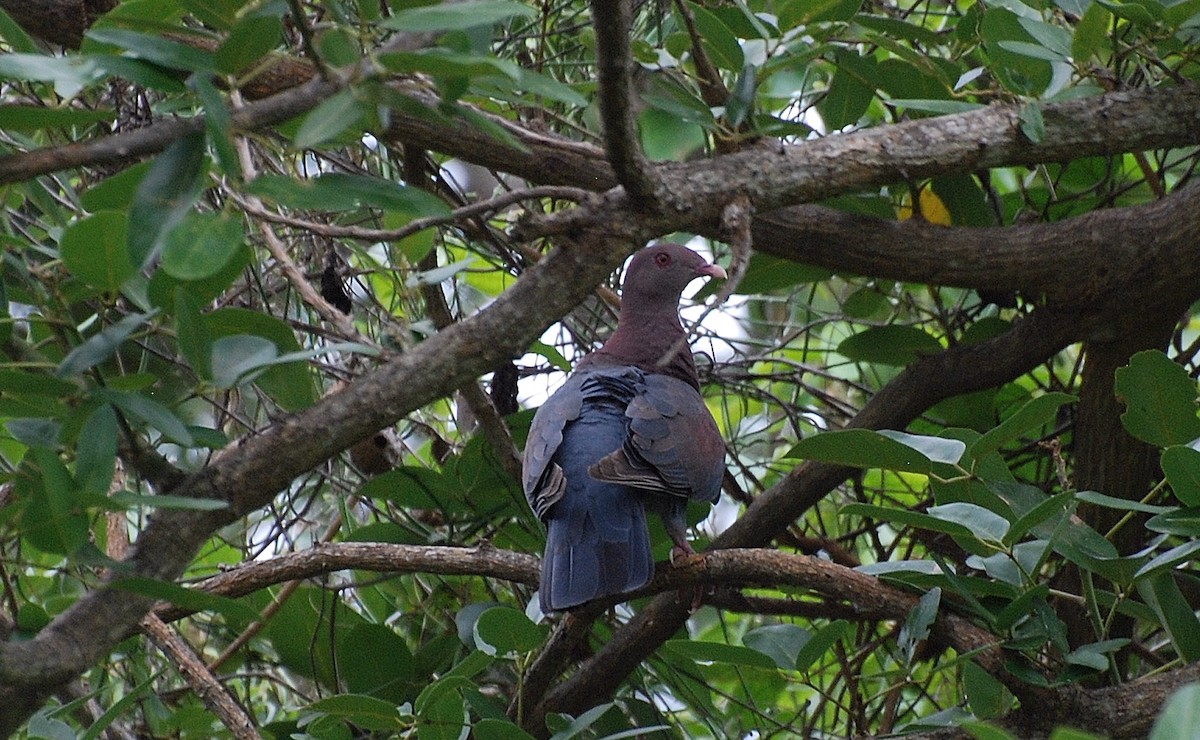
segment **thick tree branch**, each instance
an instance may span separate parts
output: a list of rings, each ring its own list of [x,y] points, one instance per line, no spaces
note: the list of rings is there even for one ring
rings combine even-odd
[[[656,206],[662,193],[657,177],[642,152],[634,115],[632,74],[634,64],[630,46],[632,11],[630,0],[592,0],[591,6],[596,37],[597,54],[598,96],[607,154],[618,180],[625,188],[635,209],[650,210]]]

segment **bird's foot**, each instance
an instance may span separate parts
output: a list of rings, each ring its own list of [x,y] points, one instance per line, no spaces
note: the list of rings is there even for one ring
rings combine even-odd
[[[705,558],[703,554],[696,553],[694,549],[684,540],[681,544],[677,542],[670,552],[670,560],[672,567],[686,567],[703,564]],[[695,612],[700,608],[706,590],[701,584],[692,587],[679,589],[678,594],[680,601],[687,601],[690,596],[691,601],[690,611]]]

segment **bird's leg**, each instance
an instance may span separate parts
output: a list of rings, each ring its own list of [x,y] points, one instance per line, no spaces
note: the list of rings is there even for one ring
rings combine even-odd
[[[697,553],[688,541],[686,531],[686,524],[681,511],[677,511],[668,516],[664,517],[664,523],[674,545],[669,553],[670,561],[673,567],[683,567],[703,562],[703,555]],[[703,586],[697,585],[691,588],[682,588],[677,591],[681,601],[686,601],[691,590],[691,604],[690,609],[693,613],[701,606],[705,590]]]

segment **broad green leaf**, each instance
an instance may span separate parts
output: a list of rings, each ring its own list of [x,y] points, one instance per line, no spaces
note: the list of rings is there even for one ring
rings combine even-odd
[[[848,621],[838,619],[816,631],[807,642],[805,642],[796,655],[795,664],[795,670],[802,672],[806,672],[831,649],[837,641],[851,634],[852,630]]]
[[[1190,683],[1174,691],[1156,719],[1148,740],[1195,740],[1196,728],[1200,726],[1200,683]]]
[[[696,26],[712,61],[719,68],[732,72],[742,70],[745,65],[745,59],[738,39],[730,28],[715,14],[703,5],[689,1],[688,5],[694,17]]]
[[[985,108],[985,105],[963,101],[930,99],[892,99],[887,102],[895,106],[912,110],[942,114],[951,114],[962,113]]]
[[[1033,101],[1022,106],[1018,117],[1021,132],[1029,142],[1036,144],[1041,143],[1044,139],[1046,134],[1045,125],[1040,107]]]
[[[128,236],[128,220],[125,214],[106,210],[71,224],[63,234],[60,251],[64,263],[71,272],[88,284],[103,291],[116,292],[134,272],[135,268],[130,262],[127,248]]]
[[[933,462],[954,465],[960,461],[966,450],[966,444],[958,439],[921,435],[916,435],[893,430],[879,430],[879,434],[909,447],[919,452]]]
[[[109,27],[107,28],[93,28],[87,32],[87,36],[94,41],[124,48],[128,55],[154,63],[167,68],[198,72],[209,71],[214,68],[212,53],[186,44],[161,37],[123,29]]]
[[[290,208],[332,211],[349,210],[366,206],[405,213],[415,216],[445,216],[451,211],[444,201],[422,190],[380,178],[337,173],[331,173],[308,179],[301,179],[272,175],[263,175],[248,183],[247,191]]]
[[[415,466],[401,466],[369,480],[359,491],[358,495],[367,498],[391,501],[407,509],[425,509],[452,512],[460,512],[465,510],[462,493],[451,480],[438,471]]]
[[[1173,573],[1169,571],[1162,571],[1136,582],[1137,589],[1144,602],[1153,610],[1184,662],[1190,663],[1200,659],[1200,621],[1182,593]]]
[[[1022,435],[1040,430],[1054,419],[1061,406],[1076,401],[1078,397],[1065,393],[1051,392],[1031,399],[999,425],[988,432],[970,447],[970,454],[977,459],[989,453],[997,450],[1010,442],[1020,439]]]
[[[1162,352],[1150,350],[1137,353],[1131,358],[1128,365],[1116,371],[1116,393],[1127,409],[1120,419],[1128,432],[1135,437],[1151,444],[1162,447],[1188,443],[1200,436],[1200,420],[1196,413],[1197,385],[1184,368],[1167,358]]]
[[[664,643],[664,649],[698,662],[710,662],[769,669],[775,668],[775,661],[770,657],[752,648],[699,640],[670,640]]]
[[[500,23],[512,18],[529,18],[535,15],[535,11],[526,5],[506,0],[479,0],[470,2],[413,7],[398,11],[380,24],[384,27],[407,32],[429,32],[470,29]]]
[[[561,353],[558,349],[537,339],[529,346],[529,351],[543,357],[560,370],[567,372],[571,372],[571,364]]]
[[[372,696],[360,694],[339,694],[310,703],[306,708],[307,711],[339,718],[363,730],[383,733],[398,732],[409,729],[409,723],[403,719],[394,703]]]
[[[230,31],[229,35],[216,51],[213,60],[217,70],[225,74],[236,74],[250,67],[279,44],[282,36],[283,26],[278,17],[254,15],[245,17],[237,21]]]
[[[1162,469],[1176,497],[1186,506],[1192,507],[1200,506],[1200,451],[1186,445],[1174,445],[1163,450],[1160,459]]]
[[[32,461],[33,467],[23,465],[17,480],[17,490],[28,503],[22,515],[20,533],[22,538],[43,552],[68,555],[76,552],[87,543],[89,534],[89,518],[80,504],[77,487],[72,477],[54,450],[40,447],[30,450],[27,462]]]
[[[854,362],[875,363],[897,366],[909,365],[921,356],[936,354],[942,350],[941,344],[931,335],[917,327],[901,325],[889,325],[878,327],[871,327],[842,341],[836,351]]]
[[[972,660],[968,660],[963,665],[962,676],[964,692],[969,706],[975,716],[981,719],[996,719],[1003,716],[1011,709],[1014,698],[1001,682]]]
[[[423,286],[439,284],[462,272],[474,264],[476,258],[468,257],[462,260],[426,271],[413,273],[405,281],[405,286],[409,288],[418,288]]]
[[[542,645],[546,638],[547,630],[535,624],[522,612],[510,607],[499,606],[485,610],[474,624],[474,637],[475,647],[488,654],[503,656],[519,653],[527,653]]]
[[[352,90],[343,90],[325,100],[306,115],[294,138],[294,145],[299,148],[312,148],[331,140],[359,122],[362,116],[362,110]]]
[[[919,450],[875,431],[862,429],[847,429],[820,433],[800,440],[784,457],[796,459],[806,459],[864,468],[874,468],[924,474],[930,473],[932,463],[928,457]]]
[[[1086,64],[1106,45],[1111,24],[1111,13],[1099,3],[1090,3],[1075,27],[1071,45],[1071,53],[1074,60],[1080,64]]]
[[[371,694],[381,699],[385,699],[395,705],[412,699],[422,686],[423,681],[419,680],[417,662],[405,639],[390,627],[382,624],[358,624],[339,643],[339,661],[345,669],[341,674],[347,690],[352,693]],[[379,661],[379,655],[390,655],[389,661]]]
[[[1117,0],[1096,0],[1096,2],[1110,11],[1113,15],[1139,25],[1152,27],[1162,18],[1162,6],[1154,3],[1121,2]]]
[[[158,430],[165,439],[185,447],[191,447],[194,443],[191,434],[178,416],[161,404],[140,393],[107,389],[99,389],[93,393],[97,398],[109,401],[124,413],[133,417]]]
[[[208,278],[220,272],[244,244],[243,227],[241,221],[223,214],[203,213],[193,213],[186,216],[167,236],[163,245],[161,257],[161,268],[170,275],[180,280],[191,281]]]
[[[811,632],[794,624],[784,623],[767,625],[753,629],[743,636],[743,644],[771,658],[779,668],[786,670],[796,669],[796,660],[800,651],[813,637]]]
[[[188,213],[199,196],[205,168],[205,136],[199,132],[182,138],[171,145],[158,157],[138,185],[129,214],[129,261],[137,268],[143,266],[155,255],[163,237]]]
[[[116,117],[116,112],[110,109],[87,110],[16,104],[0,105],[0,129],[12,131],[34,131],[51,128],[85,126],[92,124],[111,120]]]
[[[1196,552],[1200,552],[1200,540],[1191,540],[1158,555],[1141,567],[1134,575],[1135,580],[1163,572],[1172,570],[1182,563],[1192,561]]]
[[[873,58],[860,57],[854,52],[840,51],[837,56],[837,66],[824,98],[819,102],[817,107],[828,130],[833,132],[855,124],[866,111],[875,94],[876,85]]]
[[[917,604],[909,611],[897,637],[897,643],[905,659],[906,666],[911,667],[919,645],[929,637],[930,631],[940,608],[941,588],[934,587],[920,597]]]
[[[25,445],[31,447],[43,447],[53,449],[57,447],[60,439],[62,424],[52,419],[31,417],[10,419],[4,422],[4,427],[13,438]]]
[[[224,98],[208,75],[193,75],[189,80],[189,87],[194,90],[201,102],[205,115],[205,124],[220,171],[232,180],[241,181],[243,177],[241,162],[234,143],[234,125],[231,112]]]
[[[726,104],[725,116],[729,125],[736,128],[742,125],[753,110],[755,92],[757,81],[757,69],[752,65],[746,65],[740,72]]]
[[[857,515],[908,526],[912,526],[945,533],[961,538],[974,539],[975,535],[971,530],[959,523],[911,510],[890,508],[858,503],[853,503],[842,507],[838,512],[842,515]]]
[[[417,740],[465,740],[469,735],[469,719],[462,694],[458,689],[461,681],[443,679],[432,685],[436,687],[444,683],[447,688],[432,692],[424,702],[418,701],[414,706],[418,720],[417,731]]]
[[[275,346],[280,358],[302,351],[291,328],[281,320],[267,314],[240,308],[225,308],[203,315],[209,336],[215,341],[223,337],[244,334],[250,334],[270,340]],[[310,406],[314,400],[313,382],[306,362],[299,360],[285,364],[272,364],[260,375],[255,378],[255,384],[286,409],[294,411]],[[214,356],[214,366],[219,359]]]
[[[1102,494],[1092,491],[1081,491],[1076,493],[1076,499],[1107,508],[1125,511],[1135,511],[1152,514],[1160,514],[1171,510],[1175,507],[1158,506],[1144,503],[1138,501],[1123,499]]]
[[[154,162],[148,161],[134,165],[96,183],[83,192],[80,197],[82,205],[89,211],[96,213],[102,211],[125,211],[130,207],[139,184],[151,167]]]
[[[477,722],[472,726],[471,735],[478,740],[534,740],[534,737],[506,718],[485,718]]]
[[[212,341],[211,360],[212,381],[218,388],[232,388],[243,383],[252,382],[278,355],[278,349],[271,340],[255,335],[239,334],[219,338]]]
[[[1189,508],[1173,510],[1150,518],[1145,526],[1152,531],[1169,534],[1173,534],[1195,539],[1200,539],[1200,507],[1189,507]]]
[[[78,56],[65,56],[61,57],[27,53],[7,53],[0,56],[0,78],[53,83],[56,94],[64,98],[73,98],[82,90],[96,82],[103,77],[103,73],[90,58]]]
[[[492,57],[457,53],[445,48],[437,47],[413,52],[391,52],[380,55],[379,62],[390,71],[402,74],[427,74],[436,78],[500,78],[498,81],[507,86],[522,78],[521,68],[510,62]]]
[[[112,405],[102,404],[96,408],[81,428],[76,446],[75,479],[84,490],[102,495],[108,493],[115,470],[118,434],[118,421]]]
[[[1066,655],[1063,659],[1070,664],[1084,666],[1100,672],[1110,667],[1110,659],[1109,654],[1117,651],[1130,643],[1129,639],[1123,638],[1100,641],[1096,643],[1091,643],[1080,647]]]
[[[175,288],[175,322],[177,339],[180,351],[199,377],[204,380],[212,380],[212,364],[211,359],[213,342],[201,313],[200,304],[183,288]]]
[[[156,312],[133,314],[125,317],[116,323],[106,328],[71,350],[57,368],[56,375],[60,378],[67,378],[80,374],[109,359],[123,342],[153,316]]]
[[[1021,24],[1018,15],[1008,8],[990,7],[982,14],[979,31],[991,62],[989,69],[1008,90],[1019,95],[1036,96],[1046,89],[1052,77],[1051,64],[1047,61],[1012,52],[1002,45],[1006,42],[1019,42],[1032,43],[1037,42]]]
[[[971,503],[960,502],[930,507],[928,511],[929,515],[948,522],[958,523],[970,530],[977,539],[987,542],[998,544],[1002,542],[1009,529],[1009,521],[989,510]]]

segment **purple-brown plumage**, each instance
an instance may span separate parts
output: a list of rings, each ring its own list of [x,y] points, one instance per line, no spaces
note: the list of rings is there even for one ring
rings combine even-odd
[[[603,347],[582,358],[565,384],[539,409],[533,421],[525,449],[523,483],[529,504],[548,527],[540,594],[543,612],[563,610],[603,596],[628,592],[646,584],[654,571],[645,517],[646,507],[662,516],[678,552],[692,552],[686,538],[684,514],[688,500],[713,502],[718,498],[724,467],[724,444],[712,416],[701,398],[695,364],[678,317],[678,301],[685,286],[698,277],[725,277],[725,270],[678,244],[657,244],[637,252],[626,273],[617,329]]]

